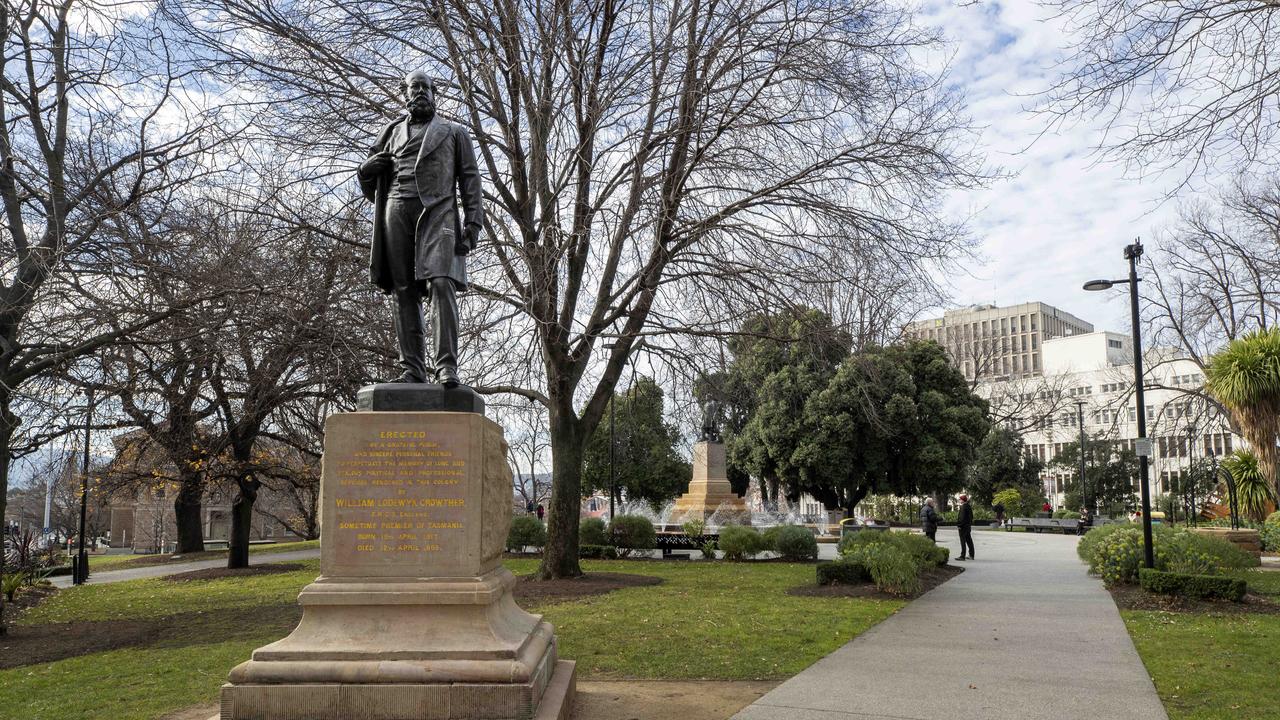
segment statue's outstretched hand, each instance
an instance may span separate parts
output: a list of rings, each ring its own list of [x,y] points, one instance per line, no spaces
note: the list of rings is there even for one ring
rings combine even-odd
[[[392,168],[393,162],[393,157],[391,151],[383,151],[372,155],[361,164],[358,171],[361,177],[365,179],[373,179],[389,173]]]

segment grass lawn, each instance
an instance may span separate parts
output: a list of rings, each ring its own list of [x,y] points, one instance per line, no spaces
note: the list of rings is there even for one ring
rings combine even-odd
[[[170,562],[189,562],[225,558],[227,553],[226,548],[182,555],[178,560],[173,560],[171,555],[152,555],[125,553],[98,555],[90,555],[89,564],[91,570],[103,571],[150,565],[163,564]],[[319,547],[319,540],[272,544],[250,545],[250,555],[281,553]]]
[[[1280,616],[1259,614],[1211,615],[1141,611],[1121,611],[1140,655],[1172,720],[1226,720],[1238,718],[1257,720],[1280,718],[1280,705],[1275,696],[1276,677],[1280,677]]]
[[[1280,719],[1280,706],[1274,691],[1276,680],[1280,675],[1280,614],[1199,614],[1126,610],[1121,612],[1136,647],[1172,720]],[[1245,570],[1234,574],[1246,579],[1252,592],[1267,595],[1280,595],[1280,571]]]
[[[791,676],[902,607],[903,601],[790,596],[786,589],[815,581],[813,564],[586,561],[585,570],[654,575],[665,579],[662,585],[629,588],[598,596],[527,607],[555,624],[563,657],[577,660],[583,678],[770,679]],[[155,579],[72,588],[21,616],[19,625],[68,622],[134,623],[138,629],[132,646],[0,671],[0,720],[91,720],[151,720],[170,710],[213,701],[230,668],[248,657],[249,651],[286,633],[297,619],[293,604],[299,589],[317,575],[318,561],[310,561],[303,570],[279,574],[177,583]],[[532,572],[537,560],[509,560],[506,565],[517,574]]]

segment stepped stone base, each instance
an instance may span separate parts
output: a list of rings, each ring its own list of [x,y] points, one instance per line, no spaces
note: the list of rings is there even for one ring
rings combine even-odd
[[[693,474],[687,492],[676,500],[671,513],[671,518],[676,521],[705,520],[718,511],[720,520],[750,524],[750,513],[744,500],[733,492],[727,477],[724,444],[704,442],[696,443],[693,450]]]
[[[322,523],[321,576],[301,591],[302,620],[289,636],[255,650],[248,661],[234,667],[221,691],[219,720],[560,720],[567,717],[574,698],[574,664],[559,661],[553,628],[539,616],[518,608],[511,593],[517,579],[499,563],[511,517],[511,476],[501,427],[476,412],[360,412],[335,414],[326,423],[321,502]]]

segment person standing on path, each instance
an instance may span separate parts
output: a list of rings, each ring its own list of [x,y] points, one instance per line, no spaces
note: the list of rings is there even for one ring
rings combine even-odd
[[[957,521],[960,543],[960,553],[959,560],[974,559],[975,555],[972,533],[973,511],[968,496],[962,494],[959,498],[961,502],[958,512]]]
[[[932,541],[936,542],[936,534],[940,518],[935,508],[935,502],[932,498],[928,498],[920,513],[924,534]]]

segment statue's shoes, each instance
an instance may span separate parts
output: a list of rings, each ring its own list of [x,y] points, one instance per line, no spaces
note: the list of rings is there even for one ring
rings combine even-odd
[[[426,380],[406,371],[396,378],[388,381],[388,383],[401,384],[424,383],[427,381]]]
[[[437,373],[437,381],[446,388],[457,388],[460,384],[460,380],[455,369],[449,368],[442,368]]]

